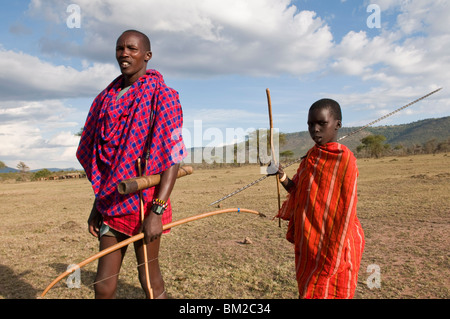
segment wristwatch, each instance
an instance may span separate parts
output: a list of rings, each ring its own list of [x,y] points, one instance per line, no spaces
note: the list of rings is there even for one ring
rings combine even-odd
[[[151,208],[151,211],[155,213],[157,215],[162,215],[164,212],[166,208],[163,206],[155,204],[153,204]]]

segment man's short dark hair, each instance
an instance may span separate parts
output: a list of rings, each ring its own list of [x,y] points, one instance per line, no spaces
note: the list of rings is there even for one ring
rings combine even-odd
[[[151,44],[150,40],[148,36],[141,32],[136,30],[131,29],[123,32],[122,35],[129,32],[134,33],[138,35],[142,38],[144,47],[146,51],[151,51]]]
[[[310,111],[314,110],[323,109],[329,109],[332,114],[336,120],[342,121],[342,114],[340,105],[336,101],[331,99],[326,98],[317,101],[311,105],[310,110]]]

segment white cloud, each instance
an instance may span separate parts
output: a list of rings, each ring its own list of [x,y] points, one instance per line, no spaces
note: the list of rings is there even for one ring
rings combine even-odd
[[[255,126],[264,124],[264,126],[267,126],[267,115],[258,111],[252,112],[243,108],[230,108],[226,109],[222,108],[215,108],[192,110],[184,119],[185,127],[190,127],[197,120],[201,120],[204,127],[209,128],[213,127],[218,128],[227,128],[226,124],[233,123],[233,127]]]
[[[393,87],[389,88],[379,87],[374,87],[368,91],[358,93],[358,92],[342,94],[330,94],[330,97],[338,101],[343,109],[344,126],[362,126],[367,124],[437,89],[436,86],[423,87],[419,89],[411,86],[406,86],[402,88]],[[444,116],[441,114],[449,114],[450,99],[449,96],[441,91],[388,118],[383,120],[382,125],[396,124],[396,120],[420,114],[419,118],[430,118]],[[350,115],[358,120],[349,119]],[[408,120],[399,122],[406,123],[412,121]]]
[[[403,43],[399,43],[398,38],[395,34],[387,32],[370,39],[364,31],[357,32],[351,31],[345,36],[340,44],[336,46],[336,55],[335,62],[332,63],[332,68],[336,71],[352,75],[365,76],[379,72],[386,72],[400,75],[415,74],[422,74],[426,68],[424,70],[424,64],[428,62],[432,64],[436,62],[426,59],[427,50],[417,45],[416,41],[408,41]]]
[[[450,38],[444,17],[450,15],[450,5],[445,1],[421,1],[381,0],[376,3],[382,8],[382,19],[396,10],[397,23],[388,29],[382,29],[379,35],[371,37],[363,30],[354,30],[345,35],[340,43],[335,43],[330,27],[313,11],[301,11],[288,0],[232,0],[228,1],[216,0],[171,1],[137,0],[131,4],[116,0],[79,0],[84,38],[81,45],[50,36],[42,37],[43,49],[106,63],[114,63],[114,43],[121,32],[129,28],[139,29],[149,35],[152,41],[154,57],[149,66],[159,69],[168,76],[194,77],[198,76],[232,74],[259,76],[278,76],[284,74],[299,76],[330,70],[337,73],[361,77],[364,81],[401,87],[412,80],[418,86],[428,83],[432,79],[445,85],[449,80],[438,71],[449,64],[444,53],[450,49]],[[71,2],[52,1],[33,1],[29,11],[35,16],[41,14],[52,21],[64,22],[67,15],[64,9]],[[96,69],[74,73],[83,78]]]
[[[11,156],[24,157],[28,149],[33,148],[37,145],[41,146],[44,144],[44,140],[42,138],[39,133],[39,129],[37,128],[26,125],[23,123],[15,123],[13,124],[6,124],[0,126],[0,142],[2,146],[0,149],[0,155],[3,158],[7,158]]]
[[[419,1],[402,1],[400,7],[401,12],[397,18],[397,23],[400,30],[407,35],[425,32],[430,35],[448,34],[448,15],[450,11],[450,5],[448,1],[442,0],[423,0]]]
[[[76,123],[69,120],[76,110],[65,105],[62,100],[44,100],[42,101],[0,101],[0,124],[9,124],[19,122],[24,122],[30,124],[36,125],[50,129],[72,126],[76,125]]]
[[[206,145],[214,146],[231,144],[234,139],[243,140],[244,136],[256,129],[268,127],[268,121],[266,113],[262,113],[257,111],[252,112],[243,108],[236,108],[209,108],[193,110],[184,116],[183,137],[187,147]]]
[[[0,125],[0,145],[3,145],[0,149],[0,157],[5,164],[10,167],[15,167],[21,161],[25,162],[31,169],[47,168],[52,167],[66,168],[71,167],[79,167],[75,155],[76,150],[79,141],[79,137],[71,136],[69,132],[57,133],[48,140],[43,137],[44,132],[35,126],[21,121],[16,123],[6,124]]]
[[[439,87],[444,87],[436,96],[428,99],[402,114],[407,115],[421,114],[421,118],[448,114],[450,109],[450,93],[445,89],[450,87],[450,79],[444,70],[450,69],[450,60],[447,55],[450,50],[450,35],[447,27],[442,27],[450,13],[450,4],[446,1],[393,1],[387,0],[377,2],[382,8],[381,18],[394,10],[398,10],[396,24],[388,29],[381,29],[378,35],[372,37],[365,31],[350,31],[335,48],[335,54],[330,61],[330,70],[338,74],[349,75],[364,82],[365,91],[360,93],[355,92],[335,95],[346,105],[366,106],[368,119],[377,117],[385,111],[398,107]],[[371,111],[369,106],[374,103],[378,105],[378,112]]]
[[[35,169],[47,167],[79,167],[74,152],[79,142],[79,137],[74,136],[74,132],[78,131],[78,123],[69,121],[73,110],[65,106],[61,101],[53,100],[45,100],[47,101],[35,102],[20,101],[14,102],[0,102],[0,159],[11,167],[15,167],[19,161],[25,162],[31,169]],[[64,130],[60,131],[62,127]]]
[[[411,86],[446,85],[449,80],[441,70],[449,68],[450,37],[446,20],[450,13],[450,3],[442,0],[411,1],[393,0],[381,0],[377,2],[381,9],[381,20],[394,15],[395,23],[384,24],[378,35],[371,38],[364,30],[354,30],[345,35],[340,43],[334,42],[332,32],[322,17],[311,11],[301,11],[288,0],[194,0],[190,1],[178,0],[165,1],[153,0],[136,0],[131,3],[115,0],[78,0],[82,18],[81,32],[84,39],[79,43],[50,34],[42,37],[41,42],[44,52],[60,53],[102,63],[103,67],[109,68],[114,61],[114,44],[119,34],[126,29],[133,28],[141,30],[149,35],[152,40],[154,57],[149,66],[159,69],[167,76],[178,75],[191,78],[198,76],[232,74],[259,76],[278,76],[284,74],[300,76],[319,71],[324,72],[333,71],[339,74],[356,76],[373,85],[403,87],[406,83]],[[34,16],[41,16],[52,24],[57,23],[64,25],[68,15],[65,9],[72,2],[56,0],[42,1],[35,0],[30,3],[29,13]],[[88,78],[86,89],[94,87],[93,82],[99,83],[98,73],[104,72],[105,84],[111,77],[98,65],[78,72],[62,67],[53,66],[51,74],[66,73],[72,75],[72,83],[79,83]],[[61,89],[67,95],[70,90],[70,83],[69,88]]]
[[[54,136],[47,142],[49,146],[58,147],[71,147],[78,146],[78,144],[80,139],[77,135],[76,137],[72,132],[63,131]]]
[[[72,67],[63,65],[54,65],[39,58],[22,52],[0,49],[0,80],[2,84],[0,88],[0,100],[35,100],[89,96],[95,95],[109,83],[111,79],[119,74],[117,69],[111,64],[106,64],[96,63],[79,71]]]
[[[119,1],[80,0],[76,2],[80,5],[82,17],[82,29],[85,35],[84,41],[80,48],[73,48],[74,44],[52,39],[49,35],[41,40],[47,44],[42,48],[66,52],[67,47],[71,47],[71,53],[103,62],[112,62],[115,42],[122,31],[131,28],[141,30],[151,37],[154,56],[152,63],[167,74],[174,74],[194,76],[199,75],[233,74],[250,75],[277,75],[281,73],[300,75],[318,70],[329,56],[332,45],[332,35],[328,27],[313,11],[300,11],[287,0],[239,0],[219,1],[215,0],[171,1],[143,0],[130,3]],[[62,2],[53,0],[44,2],[38,1],[29,10],[35,15],[50,16],[53,22],[55,17],[50,12],[59,13],[63,21],[64,13]],[[51,45],[52,41],[56,41],[58,45]]]

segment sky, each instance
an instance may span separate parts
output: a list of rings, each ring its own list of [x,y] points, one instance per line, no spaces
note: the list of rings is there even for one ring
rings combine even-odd
[[[307,113],[311,104],[322,98],[332,98],[340,103],[343,114],[343,126],[359,126],[364,125],[438,88],[444,87],[439,93],[383,121],[379,125],[394,125],[450,115],[450,34],[449,30],[450,2],[445,0],[335,0],[331,1],[305,0],[138,0],[130,1],[108,0],[32,0],[2,1],[0,46],[0,160],[14,169],[21,160],[32,169],[81,167],[74,156],[80,139],[75,135],[83,126],[92,101],[120,73],[115,58],[115,42],[122,32],[129,29],[137,29],[147,34],[151,39],[153,56],[147,68],[161,71],[167,84],[179,92],[184,115],[183,136],[187,147],[231,143],[236,137],[233,132],[269,127],[266,88],[270,88],[274,128],[284,133],[307,131]]]

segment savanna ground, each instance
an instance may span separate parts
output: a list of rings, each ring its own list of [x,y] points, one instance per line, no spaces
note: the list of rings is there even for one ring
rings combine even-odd
[[[361,299],[450,298],[450,260],[449,245],[450,219],[450,155],[438,154],[378,159],[359,159],[358,214],[365,232],[366,244],[360,270],[356,298]],[[170,234],[163,236],[160,260],[168,294],[172,298],[216,299],[221,298],[244,299],[249,298],[286,299],[297,298],[293,248],[285,239],[286,221],[278,228],[278,221],[272,219],[277,209],[277,198],[275,178],[268,178],[262,182],[222,202],[222,208],[239,207],[253,209],[265,214],[266,218],[248,214],[226,214],[211,217],[173,228]],[[29,182],[4,181],[0,186],[0,299],[37,298],[49,283],[71,264],[80,262],[98,251],[98,241],[87,232],[87,220],[93,201],[92,191],[87,179]],[[201,213],[219,209],[208,204],[260,177],[258,166],[197,169],[194,174],[178,180],[173,193],[174,220]],[[64,280],[51,289],[45,298],[93,298],[93,283],[97,265],[95,261],[81,269],[81,288],[69,289]],[[138,282],[134,252],[131,246],[125,258],[119,280],[118,299],[145,298]],[[369,289],[366,282],[371,275],[367,270],[369,265],[377,265],[380,270],[380,288]],[[298,166],[293,165],[287,171],[291,177]],[[252,243],[243,243],[247,237]]]

